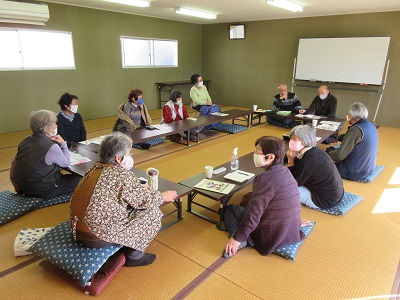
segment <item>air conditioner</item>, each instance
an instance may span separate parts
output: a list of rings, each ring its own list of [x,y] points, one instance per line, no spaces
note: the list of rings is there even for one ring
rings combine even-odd
[[[49,13],[48,6],[44,4],[26,3],[21,2],[5,1],[0,1],[0,23],[14,23],[23,24],[44,25],[49,18]]]

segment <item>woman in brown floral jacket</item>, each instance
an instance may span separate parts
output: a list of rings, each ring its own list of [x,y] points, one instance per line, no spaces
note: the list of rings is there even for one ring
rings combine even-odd
[[[144,252],[161,227],[161,219],[163,215],[159,207],[165,202],[172,202],[177,196],[176,191],[167,191],[162,193],[158,191],[151,191],[149,187],[140,183],[133,172],[129,171],[133,165],[133,160],[131,154],[132,140],[127,136],[119,132],[115,132],[105,138],[100,147],[99,153],[100,159],[84,176],[75,190],[71,200],[70,213],[70,219],[71,229],[76,239],[91,247],[105,247],[114,244],[123,245],[127,260],[125,266],[142,266],[151,264],[155,260],[157,255]]]

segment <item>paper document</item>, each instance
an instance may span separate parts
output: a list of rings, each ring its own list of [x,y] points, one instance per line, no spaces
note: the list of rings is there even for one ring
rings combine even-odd
[[[322,116],[318,116],[310,114],[305,115],[301,114],[296,114],[298,115],[294,115],[297,117],[309,119],[320,119],[321,117]]]
[[[214,112],[209,114],[212,114],[210,115],[223,116],[227,116],[230,114],[218,112]]]
[[[323,120],[325,121],[320,121],[321,124],[327,124],[335,126],[339,126],[341,123],[342,122],[329,121]]]
[[[277,111],[276,114],[278,115],[287,116],[291,114],[291,111]]]
[[[71,167],[73,165],[82,164],[91,161],[90,159],[75,152],[71,151],[70,152],[70,163]]]
[[[260,113],[264,113],[271,110],[263,109],[260,108],[255,111],[256,112]]]
[[[229,194],[235,186],[235,184],[231,184],[217,181],[208,179],[204,179],[193,187],[195,187],[195,188],[207,190],[214,192],[225,194]]]
[[[188,117],[187,120],[193,121],[197,121],[197,118],[192,117]]]
[[[48,227],[46,228],[25,228],[21,229],[21,230],[17,236],[14,243],[14,256],[19,256],[28,255],[33,254],[27,250],[38,240],[49,231],[53,227]]]
[[[84,144],[91,144],[91,143],[100,145],[103,140],[106,136],[104,136],[106,135],[95,138],[79,142],[79,143]]]
[[[243,171],[237,170],[233,172],[227,174],[223,177],[241,183],[255,176],[255,174]]]
[[[328,124],[321,124],[315,127],[318,129],[319,129],[331,131],[336,131],[338,128],[338,126],[336,126]]]

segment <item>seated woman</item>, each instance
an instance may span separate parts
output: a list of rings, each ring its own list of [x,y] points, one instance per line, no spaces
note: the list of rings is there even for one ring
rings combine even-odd
[[[130,170],[134,164],[131,154],[132,140],[127,136],[119,132],[115,132],[104,139],[99,150],[99,161],[87,172],[74,192],[71,200],[70,211],[70,223],[72,232],[77,240],[84,242],[87,246],[99,248],[117,244],[123,245],[126,257],[126,266],[143,266],[151,264],[156,258],[156,254],[143,253],[161,227],[162,213],[159,206],[167,202],[173,202],[177,197],[176,191],[167,191],[162,193],[158,191],[151,191],[147,185],[143,185]]]
[[[27,137],[19,144],[17,153],[11,165],[10,176],[11,181],[17,193],[25,194],[27,196],[42,198],[47,199],[65,193],[73,191],[81,178],[77,175],[73,174],[61,174],[60,169],[68,167],[70,163],[70,155],[67,144],[61,136],[57,134],[57,114],[51,111],[45,110],[30,112],[29,119],[29,126],[32,131],[32,135]]]
[[[323,151],[317,145],[315,133],[313,128],[307,125],[300,125],[293,128],[289,134],[290,138],[289,145],[289,149],[286,154],[288,159],[288,167],[293,176],[296,180],[298,184],[300,193],[300,201],[307,206],[315,208],[331,208],[340,202],[344,194],[343,182],[337,169],[330,157]]]
[[[253,247],[262,255],[267,255],[282,246],[299,242],[305,237],[299,227],[311,224],[307,220],[300,221],[300,211],[301,209],[299,191],[295,180],[288,170],[283,166],[283,162],[285,155],[285,144],[283,140],[276,137],[268,136],[260,137],[255,143],[254,160],[255,167],[264,168],[264,172],[256,176],[253,183],[253,192],[245,195],[244,199],[249,199],[244,207],[233,205],[227,205],[224,214],[224,222],[226,227],[232,236],[229,240],[223,252],[223,257],[230,257],[236,254],[237,251],[248,244]]]
[[[118,118],[115,123],[113,127],[113,131],[119,131],[121,132],[132,131],[143,128],[152,124],[152,120],[149,114],[146,106],[143,99],[143,92],[136,88],[132,88],[128,93],[128,102],[123,103],[118,106]]]
[[[174,91],[171,93],[170,100],[164,105],[163,112],[163,122],[168,123],[174,122],[180,120],[184,120],[188,118],[189,116],[185,106],[182,103],[182,93],[179,91]]]
[[[203,85],[203,80],[201,74],[193,74],[191,77],[191,81],[194,85],[190,91],[190,95],[193,109],[194,109],[200,112],[200,115],[207,115],[211,113],[217,112],[221,112],[220,106],[213,104],[211,98],[205,85]],[[205,126],[205,130],[212,128],[215,124]]]
[[[329,147],[326,151],[328,154],[336,164],[341,177],[345,179],[358,180],[370,175],[374,170],[376,166],[376,160],[378,149],[378,137],[375,125],[367,120],[368,115],[368,111],[365,105],[359,102],[354,102],[349,108],[347,118],[350,126],[339,147]]]
[[[58,129],[58,133],[67,143],[68,147],[75,143],[86,140],[86,130],[81,116],[78,112],[78,97],[74,95],[68,93],[64,93],[60,98],[58,103],[62,111],[57,115],[58,121],[57,120]]]

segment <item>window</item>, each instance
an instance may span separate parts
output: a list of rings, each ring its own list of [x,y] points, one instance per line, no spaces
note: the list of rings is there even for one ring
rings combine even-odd
[[[135,38],[121,37],[122,62],[123,68],[134,67],[178,67],[178,51],[177,40],[162,40]]]
[[[0,60],[0,70],[21,70],[56,69],[71,69],[75,68],[72,40],[72,34],[67,32],[35,31],[37,30],[0,30]]]

